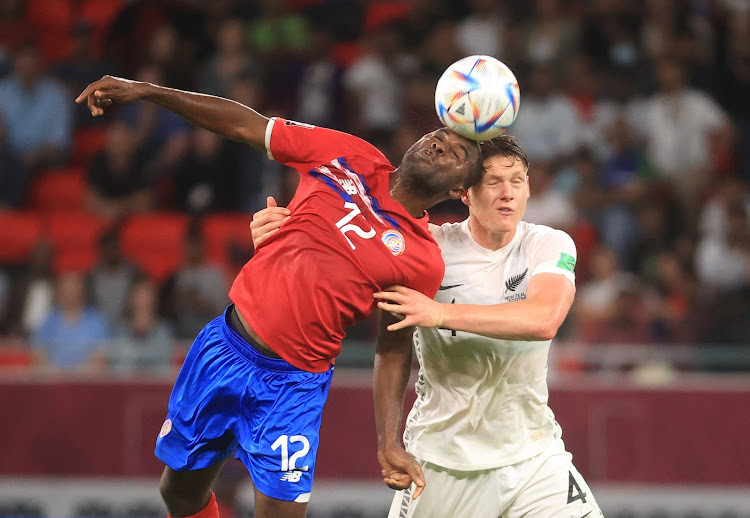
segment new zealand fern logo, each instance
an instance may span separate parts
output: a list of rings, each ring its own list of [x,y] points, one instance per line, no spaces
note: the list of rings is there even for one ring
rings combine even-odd
[[[507,291],[515,292],[515,291],[519,286],[524,279],[528,271],[528,267],[520,274],[513,276],[506,280],[505,285]]]

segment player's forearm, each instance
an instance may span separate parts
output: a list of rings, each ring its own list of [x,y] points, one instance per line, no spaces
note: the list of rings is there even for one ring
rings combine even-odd
[[[528,299],[521,301],[492,305],[443,304],[443,319],[441,327],[457,331],[464,331],[499,339],[530,341],[540,341],[553,339],[561,323],[565,317],[565,308],[558,305],[551,305],[541,304],[536,301]]]
[[[143,82],[141,99],[145,100],[165,108],[179,115],[189,121],[205,129],[230,139],[249,143],[258,147],[263,147],[268,119],[254,110],[240,103],[220,97],[168,88]]]
[[[404,400],[406,388],[411,370],[412,350],[411,338],[413,333],[413,328],[409,328],[395,332],[390,332],[382,328],[378,338],[374,367],[374,380],[373,384],[376,428],[378,440],[378,446],[380,450],[396,445],[400,445],[400,435]],[[393,322],[393,318],[387,313],[381,313],[381,327]]]

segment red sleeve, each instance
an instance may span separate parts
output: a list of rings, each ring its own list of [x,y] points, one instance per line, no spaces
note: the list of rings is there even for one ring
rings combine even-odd
[[[357,137],[347,133],[279,118],[271,118],[266,129],[265,140],[265,145],[268,155],[272,159],[301,171],[327,163],[336,158],[360,156],[378,162],[388,162],[384,155],[376,148],[367,142]]]

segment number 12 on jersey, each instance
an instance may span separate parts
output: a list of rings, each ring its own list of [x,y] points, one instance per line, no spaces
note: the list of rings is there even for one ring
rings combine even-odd
[[[350,222],[352,219],[361,213],[361,211],[355,203],[349,202],[345,202],[344,207],[350,210],[350,212],[336,223],[336,227],[340,230],[342,234],[349,244],[352,250],[356,250],[356,247],[345,233],[349,232],[353,232],[363,239],[370,239],[375,236],[376,232],[374,228],[371,227],[369,231],[364,230],[356,224]]]

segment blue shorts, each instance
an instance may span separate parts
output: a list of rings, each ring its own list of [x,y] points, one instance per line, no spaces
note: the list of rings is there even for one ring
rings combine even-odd
[[[278,500],[307,502],[311,493],[322,412],[333,374],[333,365],[326,373],[313,373],[300,370],[283,360],[266,357],[257,351],[228,324],[230,306],[224,314],[210,322],[195,339],[183,364],[170,396],[167,418],[157,438],[155,454],[160,460],[176,471],[196,470],[210,466],[235,454],[246,466],[257,489],[262,493]]]

